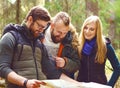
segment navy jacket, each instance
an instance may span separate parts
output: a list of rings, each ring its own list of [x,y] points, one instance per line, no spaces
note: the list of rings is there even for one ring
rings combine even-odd
[[[113,48],[111,44],[109,43],[111,42],[107,42],[107,49],[106,58],[108,58],[108,59],[110,62],[113,68],[113,73],[111,78],[108,83],[107,83],[107,79],[105,73],[105,67],[106,59],[105,61],[103,64],[95,63],[96,48],[94,48],[94,51],[93,49],[91,55],[87,56],[84,54],[82,54],[81,67],[80,67],[78,76],[77,80],[81,82],[95,82],[103,84],[108,84],[108,85],[113,86],[115,85],[115,83],[117,80],[120,74],[120,65],[118,60],[116,56]]]

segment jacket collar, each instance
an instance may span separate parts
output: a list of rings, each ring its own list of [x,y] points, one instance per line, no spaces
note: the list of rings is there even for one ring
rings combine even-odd
[[[62,42],[63,46],[65,44],[70,44],[71,43],[73,38],[72,35],[71,31],[69,31],[66,35]]]

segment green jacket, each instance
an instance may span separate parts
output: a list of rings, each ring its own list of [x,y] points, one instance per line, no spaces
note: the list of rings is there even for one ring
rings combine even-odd
[[[62,42],[63,46],[64,46],[62,50],[61,57],[66,57],[67,59],[66,58],[66,63],[64,67],[63,66],[62,71],[70,77],[73,78],[72,75],[73,74],[74,76],[74,72],[75,72],[79,69],[80,65],[80,61],[79,57],[78,52],[74,47],[73,49],[72,42],[73,37],[71,36],[73,36],[71,32],[69,31],[68,33]]]

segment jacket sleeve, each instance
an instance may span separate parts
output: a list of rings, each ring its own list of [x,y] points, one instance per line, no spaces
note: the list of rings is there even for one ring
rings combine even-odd
[[[113,87],[118,79],[118,78],[120,75],[120,64],[114,50],[111,44],[108,44],[107,47],[107,56],[113,68],[113,72],[111,77],[109,81],[108,80],[108,85],[112,86]]]
[[[15,39],[11,33],[7,33],[3,36],[2,37],[0,40],[0,76],[4,78],[6,78],[8,74],[12,71],[11,66],[13,53],[15,41]]]
[[[42,69],[43,73],[47,76],[48,79],[59,79],[62,73],[58,68],[57,70],[55,63],[52,59],[52,57],[49,57],[46,49],[44,45],[43,44],[42,50],[43,54],[42,52]]]
[[[66,63],[63,69],[69,72],[73,72],[77,71],[80,67],[80,60],[77,50],[74,49],[74,47],[73,49],[71,45],[66,45],[63,50],[62,53],[62,57],[66,57],[67,58]]]

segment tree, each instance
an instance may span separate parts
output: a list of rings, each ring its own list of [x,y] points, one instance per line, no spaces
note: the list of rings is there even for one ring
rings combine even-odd
[[[93,15],[98,15],[99,10],[98,7],[98,0],[85,0],[86,6],[86,16],[88,16],[92,14]]]
[[[17,3],[16,6],[16,23],[18,23],[19,25],[20,21],[19,18],[20,20],[20,6],[21,0],[17,0],[16,3]]]

